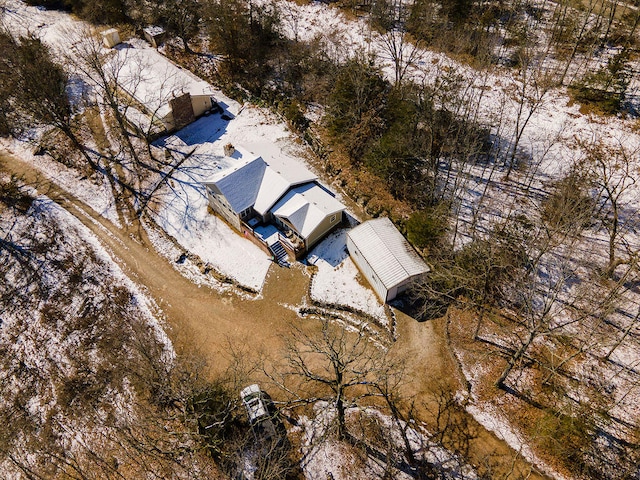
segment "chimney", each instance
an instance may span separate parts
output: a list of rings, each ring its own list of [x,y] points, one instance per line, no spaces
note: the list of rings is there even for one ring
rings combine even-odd
[[[234,146],[230,143],[228,143],[223,147],[224,149],[225,156],[230,157],[234,154],[235,150]]]

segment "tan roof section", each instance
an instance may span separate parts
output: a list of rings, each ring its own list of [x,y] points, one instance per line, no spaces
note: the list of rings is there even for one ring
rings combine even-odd
[[[303,237],[308,238],[311,233],[322,223],[327,216],[337,213],[345,209],[344,205],[340,203],[337,199],[316,183],[309,183],[292,189],[276,204],[272,212],[276,216],[287,219]]]

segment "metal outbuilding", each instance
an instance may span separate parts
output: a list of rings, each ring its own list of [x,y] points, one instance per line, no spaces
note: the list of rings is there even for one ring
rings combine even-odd
[[[347,247],[352,259],[383,302],[387,302],[392,300],[426,275],[430,270],[427,265],[388,218],[382,217],[362,223],[347,233]]]

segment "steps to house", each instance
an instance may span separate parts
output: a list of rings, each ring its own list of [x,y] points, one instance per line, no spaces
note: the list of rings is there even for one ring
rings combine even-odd
[[[288,255],[282,244],[278,239],[268,245],[269,250],[271,251],[275,259],[279,265],[284,266],[289,266]]]

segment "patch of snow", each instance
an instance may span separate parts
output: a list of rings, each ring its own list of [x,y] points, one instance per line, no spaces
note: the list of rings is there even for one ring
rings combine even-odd
[[[303,416],[298,419],[299,426],[296,430],[301,431],[301,448],[303,456],[301,464],[306,480],[323,480],[330,478],[337,480],[355,480],[375,478],[385,478],[384,474],[389,472],[389,467],[383,459],[375,455],[364,455],[347,442],[340,442],[335,437],[335,422],[336,412],[334,407],[326,401],[318,401],[313,405],[314,418]],[[437,467],[441,478],[449,480],[477,478],[474,469],[446,449],[430,441],[428,432],[417,425],[406,431],[415,456]],[[359,409],[350,407],[346,412],[347,422],[365,416],[376,420],[384,429],[384,434],[402,452],[404,444],[398,425],[388,416],[373,408]],[[409,479],[414,478],[409,471],[392,468],[393,479]]]
[[[97,258],[107,266],[104,276],[111,277],[110,282],[122,285],[133,294],[133,302],[139,310],[139,315],[148,325],[158,342],[164,346],[164,362],[171,363],[175,358],[175,352],[172,344],[157,316],[160,310],[152,299],[143,293],[142,289],[129,278],[112,258],[98,239],[73,215],[51,201],[50,205],[52,216],[59,218],[59,225],[67,225],[74,229],[79,238],[94,251]]]
[[[261,290],[269,268],[272,262],[265,252],[249,240],[243,237],[218,217],[208,212],[208,201],[203,187],[194,176],[198,167],[190,164],[191,170],[189,176],[178,173],[173,176],[176,188],[165,188],[162,208],[154,213],[153,217],[157,224],[187,250],[197,255],[205,262],[210,264],[222,274],[232,278],[241,284],[257,291]]]
[[[206,180],[218,173],[234,167],[246,156],[260,156],[274,169],[295,177],[312,175],[303,159],[307,151],[275,116],[262,109],[250,106],[242,107],[235,101],[216,93],[219,102],[227,111],[236,113],[232,121],[227,121],[216,115],[204,117],[172,135],[156,142],[157,148],[164,148],[176,159],[187,158],[173,174],[168,186],[164,191],[161,207],[157,209],[154,218],[161,227],[184,247],[197,255],[225,275],[233,278],[243,285],[259,291],[262,287],[270,262],[266,254],[251,242],[243,238],[218,217],[207,213],[207,201],[204,189],[199,182]],[[243,158],[226,157],[222,147],[228,143],[235,145]],[[366,312],[375,316],[379,314],[380,310],[370,309]],[[382,319],[387,319],[381,306]],[[366,289],[361,288],[360,293],[368,293]]]
[[[183,251],[177,247],[151,225],[144,223],[146,233],[156,251],[170,262],[174,268],[196,285],[203,285],[213,289],[219,292],[225,292],[229,290],[230,286],[219,281],[210,275],[204,274],[197,265],[194,264],[189,258],[185,258]]]
[[[181,162],[159,194],[159,204],[152,214],[154,221],[183,247],[201,258],[203,262],[208,263],[219,272],[256,291],[260,291],[272,262],[266,253],[219,218],[208,211],[208,201],[204,187],[200,182],[209,179],[215,172],[231,167],[233,160],[217,150],[217,146],[207,143],[192,146],[185,143],[184,138],[192,138],[210,130],[217,120],[211,117],[204,117],[179,133],[168,138],[157,144],[171,151],[175,161]]]
[[[365,313],[380,321],[384,325],[390,325],[384,306],[376,296],[371,288],[365,286],[360,282],[361,275],[356,266],[350,258],[346,248],[346,229],[339,229],[331,234],[312,250],[307,258],[308,263],[316,266],[318,270],[313,277],[310,291],[312,299],[325,304],[344,305]]]
[[[45,155],[33,155],[30,144],[14,140],[0,139],[0,147],[12,155],[36,167],[48,178],[65,190],[86,204],[103,217],[120,227],[117,209],[111,187],[107,181],[97,183],[93,180],[83,176],[75,169],[67,167]]]
[[[46,260],[38,264],[38,281],[31,281],[19,262],[14,262],[8,276],[26,291],[23,299],[4,304],[0,333],[0,344],[5,352],[0,377],[5,388],[0,400],[5,416],[14,409],[14,401],[23,402],[27,416],[19,415],[26,427],[15,434],[12,455],[26,466],[42,466],[43,453],[35,442],[41,433],[37,427],[45,424],[50,430],[46,448],[57,445],[74,455],[100,448],[103,439],[118,436],[99,422],[109,423],[116,411],[118,425],[133,424],[136,416],[132,389],[125,375],[120,390],[117,375],[113,378],[99,377],[96,384],[91,385],[93,369],[100,370],[106,360],[100,356],[107,352],[98,346],[104,333],[107,337],[114,332],[96,330],[100,321],[92,310],[84,320],[85,308],[106,308],[104,319],[112,312],[111,295],[127,294],[115,301],[132,323],[140,323],[133,328],[143,337],[150,336],[160,348],[157,357],[151,352],[145,352],[167,365],[176,358],[173,346],[166,334],[156,305],[141,288],[128,278],[93,234],[79,220],[45,196],[37,196],[26,215],[17,215],[6,209],[0,210],[0,229],[12,232],[19,240],[18,246],[29,246],[28,239],[34,237],[45,241],[44,245],[53,245],[46,253]],[[86,387],[71,388],[73,381],[86,380],[89,388],[106,386],[95,400],[98,409],[78,417],[71,415],[75,406],[72,398]],[[0,461],[0,477],[5,478],[22,478],[16,474],[16,464],[3,457]],[[77,287],[71,292],[64,289],[71,275],[82,275],[81,279],[70,282]],[[71,265],[72,271],[66,271],[69,258],[83,260]],[[129,352],[124,349],[113,354],[128,358]],[[33,288],[44,288],[46,295],[36,295]],[[29,229],[29,235],[20,235],[24,229]],[[39,252],[37,259],[45,257]]]
[[[466,406],[466,410],[486,429],[495,433],[497,437],[503,440],[507,443],[517,452],[530,462],[535,465],[542,471],[554,478],[560,480],[570,480],[562,475],[543,462],[535,455],[526,442],[511,426],[508,421],[499,414],[491,404],[484,403],[480,405],[471,404]]]

